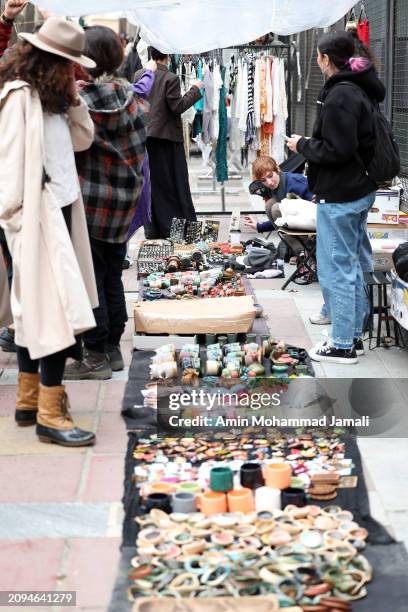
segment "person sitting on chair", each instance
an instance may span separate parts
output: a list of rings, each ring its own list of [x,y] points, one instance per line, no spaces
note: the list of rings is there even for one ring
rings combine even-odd
[[[253,179],[263,184],[266,193],[265,204],[266,213],[269,220],[264,222],[257,222],[255,216],[245,216],[245,222],[246,226],[256,230],[260,233],[273,231],[275,227],[274,221],[281,216],[280,203],[286,197],[288,193],[293,193],[303,199],[311,201],[313,197],[308,185],[307,177],[301,174],[281,171],[277,163],[273,158],[266,156],[259,156],[252,164]]]

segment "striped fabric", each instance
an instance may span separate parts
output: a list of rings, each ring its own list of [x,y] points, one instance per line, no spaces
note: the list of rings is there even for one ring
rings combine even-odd
[[[246,145],[250,145],[253,141],[255,137],[255,125],[254,102],[254,77],[255,67],[254,58],[252,54],[248,54],[246,58],[248,69],[248,110],[246,132],[245,137],[245,141]]]

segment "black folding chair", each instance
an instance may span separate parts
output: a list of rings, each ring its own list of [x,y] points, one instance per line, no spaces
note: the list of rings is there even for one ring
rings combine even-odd
[[[369,349],[372,349],[372,342],[374,338],[374,324],[376,316],[377,327],[375,348],[383,346],[382,325],[385,322],[386,337],[394,340],[396,346],[400,346],[400,337],[399,325],[392,316],[390,310],[390,305],[388,301],[387,288],[391,285],[391,281],[385,273],[380,271],[364,273],[364,280],[367,290],[370,307],[370,313],[368,322],[369,344]],[[391,322],[393,322],[394,332],[394,336],[391,336]],[[377,298],[377,302],[375,305],[375,294]]]
[[[281,288],[283,291],[292,282],[299,284],[308,284],[317,281],[316,248],[316,232],[311,230],[293,230],[277,228],[277,232],[282,241],[293,251],[293,239],[299,244],[299,255],[297,255],[297,260],[296,269],[284,283]],[[287,241],[289,237],[292,244]]]

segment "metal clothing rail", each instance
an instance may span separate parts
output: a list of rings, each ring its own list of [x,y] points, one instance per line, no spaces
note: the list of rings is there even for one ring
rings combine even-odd
[[[205,56],[211,59],[220,59],[223,50],[227,50],[244,51],[248,53],[253,53],[257,51],[271,50],[270,51],[280,50],[281,52],[286,51],[286,66],[287,73],[286,84],[286,89],[288,105],[287,133],[291,134],[292,97],[291,84],[291,76],[290,43],[284,43],[275,37],[272,42],[264,44],[248,44],[234,45],[213,50],[200,55],[201,57]],[[225,182],[220,182],[221,208],[221,212],[226,214],[226,203],[225,199],[226,193]],[[213,167],[213,189],[200,191],[199,193],[212,194],[217,194],[215,174],[215,167]],[[232,192],[235,196],[238,193]]]

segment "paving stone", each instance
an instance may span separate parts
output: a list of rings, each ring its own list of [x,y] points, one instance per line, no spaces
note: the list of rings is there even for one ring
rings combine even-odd
[[[101,537],[105,537],[111,512],[109,503],[76,503],[54,504],[27,504],[0,504],[0,540],[19,540],[41,538]]]
[[[94,449],[95,454],[126,452],[128,436],[127,435],[124,421],[120,414],[120,408],[117,413],[110,412],[103,414],[99,423],[97,431],[97,444]]]
[[[112,377],[112,381],[123,381],[127,382],[128,378],[129,370],[129,366],[125,366],[125,369],[121,371],[115,372],[113,372]]]
[[[9,416],[14,414],[16,401],[16,385],[5,385],[0,385],[0,416]]]
[[[123,341],[121,344],[121,348],[123,357],[125,364],[125,365],[129,367],[131,363],[133,355],[133,329],[132,327],[132,332],[129,336],[129,341]]]
[[[85,454],[87,451],[87,447],[79,448],[70,448],[52,444],[41,443],[36,435],[35,426],[25,427],[18,427],[14,421],[14,412],[12,416],[4,417],[0,417],[0,430],[1,434],[0,455],[17,455],[21,454],[28,455],[48,455],[55,456],[68,455],[68,456]],[[93,417],[90,415],[74,414],[74,419],[75,425],[85,430],[93,431]]]
[[[124,465],[124,452],[123,454],[99,456],[95,455],[92,457],[87,481],[84,493],[81,501],[90,501],[94,502],[105,501],[117,501],[121,499],[123,495]],[[119,452],[125,449],[118,449]]]
[[[88,539],[81,538],[73,541],[70,553],[70,558],[63,586],[64,590],[75,590],[77,594],[77,605],[80,609],[93,610],[100,608],[107,610],[116,576],[120,555],[120,538],[103,538]]]
[[[1,369],[6,368],[16,368],[17,366],[17,361],[16,354],[14,353],[8,353],[1,350],[0,351],[0,367]]]
[[[374,490],[368,491],[370,507],[371,516],[381,524],[386,527],[391,525],[391,521],[389,516],[386,511],[382,503],[381,498],[378,492]]]
[[[94,412],[96,409],[98,396],[101,383],[94,381],[74,381],[70,382],[68,381],[64,383],[70,402],[72,413],[85,413]]]
[[[54,590],[60,562],[64,547],[64,539],[37,539],[12,542],[6,540],[0,541],[0,590]]]
[[[17,383],[18,377],[18,373],[17,364],[13,364],[10,368],[10,366],[3,370],[2,374],[0,378],[0,385],[16,385]]]
[[[1,457],[0,488],[0,503],[10,503],[25,502],[42,503],[75,501],[77,491],[84,459],[83,454],[70,448],[72,454],[68,456],[45,456],[31,454],[27,455],[5,456]]]
[[[102,383],[104,387],[104,391],[103,412],[113,412],[117,414],[121,414],[120,413],[126,385],[126,381],[109,381],[105,383]]]

